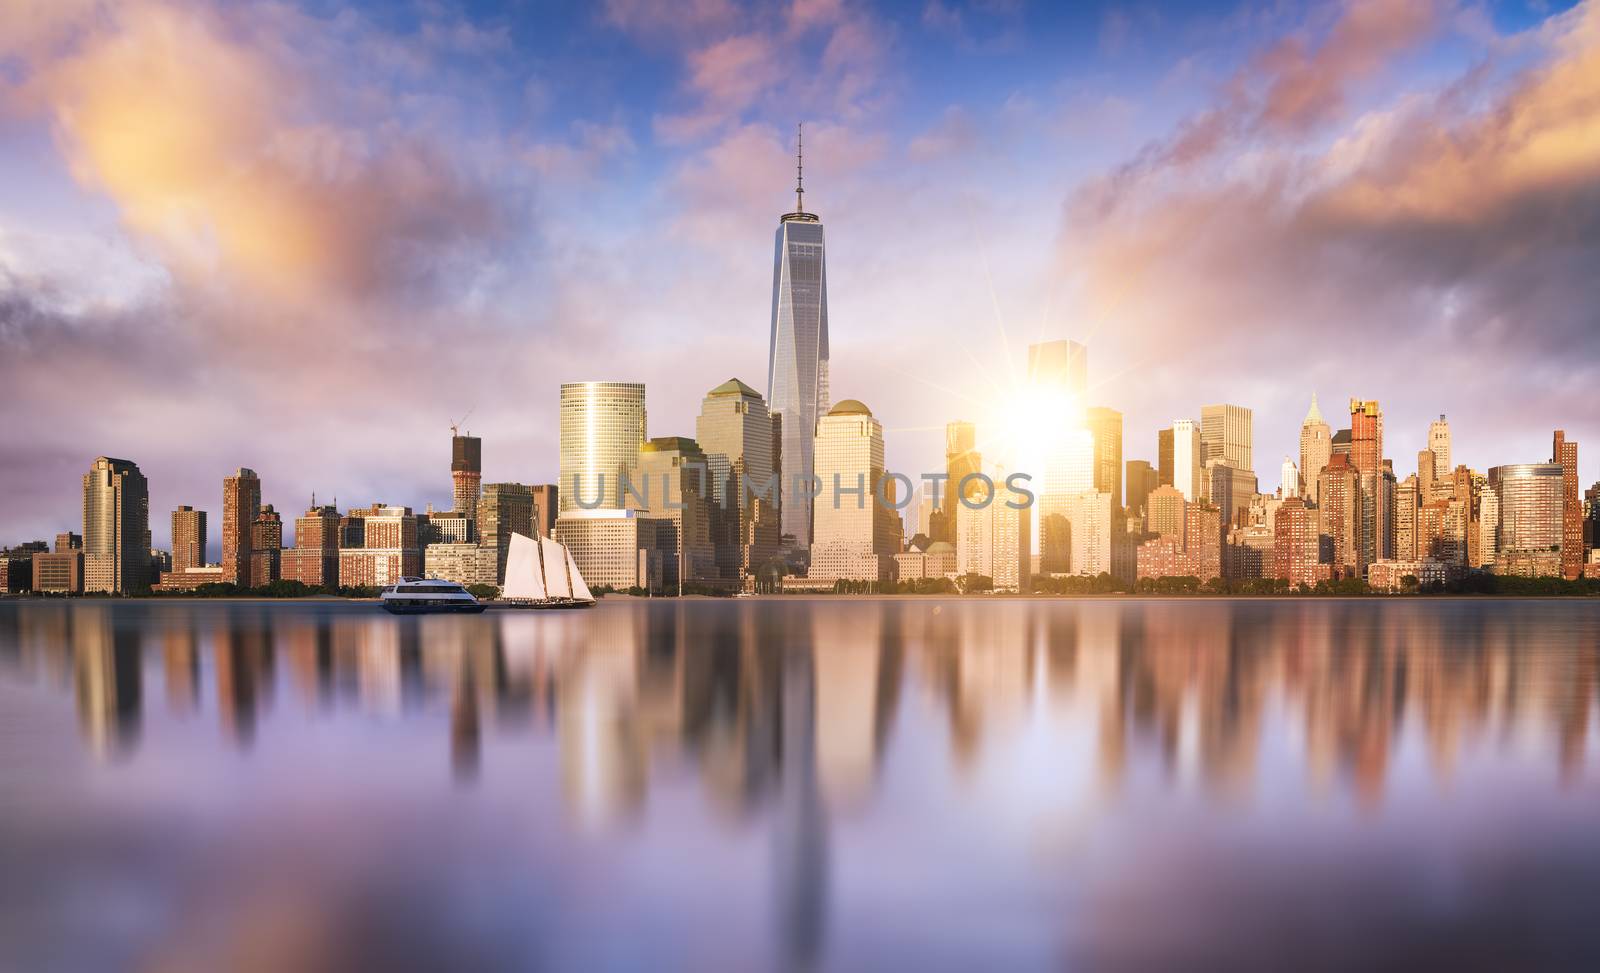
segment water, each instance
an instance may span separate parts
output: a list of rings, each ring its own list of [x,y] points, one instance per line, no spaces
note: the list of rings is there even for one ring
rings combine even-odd
[[[779,600],[648,602],[609,598],[593,611],[397,619],[361,603],[0,602],[0,958],[5,969],[293,970],[439,968],[756,970],[765,968],[1070,969],[1428,967],[1515,969],[1600,966],[1600,604],[1550,600],[1263,601]]]

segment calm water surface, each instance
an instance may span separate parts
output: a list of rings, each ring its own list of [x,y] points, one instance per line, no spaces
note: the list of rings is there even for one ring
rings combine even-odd
[[[472,618],[391,618],[370,605],[218,602],[0,602],[0,965],[15,970],[686,969],[1600,968],[1600,604],[1565,601],[1251,601],[783,600],[652,602],[610,599],[586,613],[494,613]]]

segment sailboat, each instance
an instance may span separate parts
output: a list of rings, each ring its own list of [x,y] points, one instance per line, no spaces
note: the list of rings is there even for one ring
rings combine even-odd
[[[493,603],[498,606],[543,609],[592,607],[596,600],[580,573],[570,551],[564,546],[548,537],[531,538],[514,532],[510,538],[505,581],[500,598]]]

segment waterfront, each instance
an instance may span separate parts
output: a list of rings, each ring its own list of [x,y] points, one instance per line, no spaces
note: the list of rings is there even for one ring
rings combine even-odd
[[[1525,968],[1600,964],[1600,782],[1600,604],[1577,600],[1049,600],[788,598],[686,602],[608,599],[592,611],[393,619],[371,605],[343,603],[35,601],[0,602],[0,936],[18,969],[670,968],[1306,968],[1369,965]]]

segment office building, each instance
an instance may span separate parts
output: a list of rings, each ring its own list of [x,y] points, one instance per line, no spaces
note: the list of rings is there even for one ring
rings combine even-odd
[[[731,379],[708,392],[696,424],[696,438],[708,464],[713,544],[720,578],[744,584],[762,566],[777,556],[779,545],[781,491],[768,488],[774,480],[771,416],[764,400],[756,390],[736,379]]]
[[[966,420],[947,423],[945,431],[946,435],[945,459],[947,479],[944,483],[938,502],[939,507],[944,514],[944,533],[953,535],[958,495],[964,481],[969,495],[982,489],[981,485],[974,477],[982,471],[981,456],[976,448],[976,426]],[[937,537],[933,539],[949,540],[949,537]]]
[[[461,434],[452,425],[452,458],[451,463],[453,510],[468,518],[474,518],[480,493],[482,474],[481,438]]]
[[[818,216],[804,209],[802,174],[797,162],[796,209],[781,216],[775,238],[767,400],[769,411],[782,419],[780,446],[785,469],[781,490],[781,533],[796,551],[812,547],[813,505],[804,497],[794,495],[794,481],[808,482],[815,472],[813,453],[820,417],[829,410],[829,341],[824,227]]]
[[[1331,430],[1320,412],[1316,395],[1313,394],[1311,405],[1303,421],[1300,432],[1299,473],[1304,494],[1314,506],[1318,501],[1317,489],[1319,476],[1331,455]]]
[[[655,593],[664,591],[663,580],[667,559],[676,559],[676,544],[657,535],[674,533],[658,521],[632,509],[578,509],[561,513],[555,525],[552,537],[570,551],[577,569],[592,589],[606,587],[619,590],[642,589]]]
[[[1330,451],[1331,455],[1343,455],[1347,458],[1351,456],[1352,446],[1352,431],[1348,427],[1335,431],[1332,437]]]
[[[1479,516],[1475,528],[1478,539],[1476,554],[1472,559],[1471,566],[1478,568],[1487,568],[1493,565],[1498,557],[1498,535],[1500,512],[1498,495],[1495,489],[1486,483],[1479,490]]]
[[[534,527],[540,536],[552,536],[555,522],[559,512],[559,486],[555,484],[535,484],[530,487],[534,503]]]
[[[247,468],[238,468],[235,473],[225,478],[223,488],[222,563],[224,582],[249,588],[251,579],[251,531],[261,507],[261,486],[257,473]]]
[[[639,451],[647,438],[647,421],[644,384],[617,382],[585,382],[561,384],[559,413],[559,511],[599,506],[623,506],[624,485],[636,467]]]
[[[815,504],[815,529],[808,578],[815,581],[846,580],[881,582],[892,580],[893,554],[898,553],[897,513],[877,499],[884,489],[884,446],[881,425],[862,402],[847,398],[836,405],[818,422],[814,453],[816,474],[823,486]]]
[[[1564,430],[1554,430],[1551,462],[1561,466],[1563,472],[1562,535],[1560,546],[1561,576],[1569,580],[1576,580],[1582,576],[1584,557],[1583,522],[1583,507],[1580,493],[1578,463],[1578,444],[1566,438]]]
[[[97,458],[83,478],[83,591],[122,594],[141,593],[150,587],[148,484],[137,465],[130,461],[102,456]]]
[[[512,533],[519,533],[529,537],[535,537],[535,489],[520,483],[494,483],[483,486],[479,504],[479,514],[477,529],[479,542],[496,550],[497,566],[496,584],[503,584]],[[580,568],[580,572],[586,579],[590,576]]]
[[[1245,514],[1258,490],[1258,480],[1254,472],[1247,468],[1236,468],[1223,459],[1216,459],[1208,465],[1209,472],[1210,502],[1220,510],[1223,524],[1229,526],[1243,523]]]
[[[1158,459],[1157,466],[1158,486],[1174,486],[1174,437],[1173,430],[1169,428],[1158,430]]]
[[[1360,474],[1359,515],[1360,520],[1359,541],[1361,552],[1359,562],[1363,568],[1380,560],[1394,560],[1395,479],[1391,468],[1386,465],[1372,471]]]
[[[499,586],[497,552],[494,547],[473,542],[442,542],[428,545],[423,552],[423,570],[426,577],[442,579],[469,586],[474,585]]]
[[[31,588],[35,593],[74,594],[84,592],[84,552],[81,546],[63,548],[58,544],[54,552],[33,554]]]
[[[1214,461],[1221,461],[1239,469],[1253,470],[1252,411],[1248,408],[1235,405],[1217,404],[1202,406],[1201,431],[1202,443],[1201,462],[1202,467]]]
[[[670,531],[671,550],[668,554],[664,581],[670,590],[682,582],[718,582],[720,577],[712,536],[709,462],[697,442],[687,437],[659,437],[647,441],[641,449],[635,480],[637,495],[628,496],[628,507],[640,510]]]
[[[21,544],[14,547],[0,550],[0,593],[11,594],[27,593],[33,589],[33,562],[35,555],[48,554],[49,546],[45,541],[35,541]]]
[[[1104,407],[1091,407],[1086,411],[1085,421],[1092,438],[1092,490],[1110,495],[1112,507],[1121,509],[1124,503],[1122,468],[1123,415],[1119,411]]]
[[[1201,499],[1202,444],[1200,423],[1191,419],[1177,419],[1172,424],[1174,485],[1189,503]]]
[[[1125,476],[1126,508],[1130,517],[1145,515],[1149,496],[1160,485],[1159,474],[1146,460],[1130,460],[1125,463]]]
[[[1027,592],[1031,589],[1033,558],[1031,548],[1031,512],[1021,494],[1013,491],[1006,484],[1007,470],[995,466],[988,474],[994,485],[993,498],[984,506],[971,506],[958,502],[955,508],[955,562],[957,576],[974,575],[990,579],[997,591]],[[987,494],[981,494],[972,500],[980,500]]]
[[[207,513],[189,506],[179,506],[173,511],[171,519],[172,557],[174,571],[181,571],[206,564],[208,541]]]
[[[1556,577],[1562,574],[1562,545],[1564,532],[1565,468],[1559,463],[1503,465],[1489,469],[1488,479],[1498,498],[1499,522],[1495,568],[1497,573],[1524,576]]]

